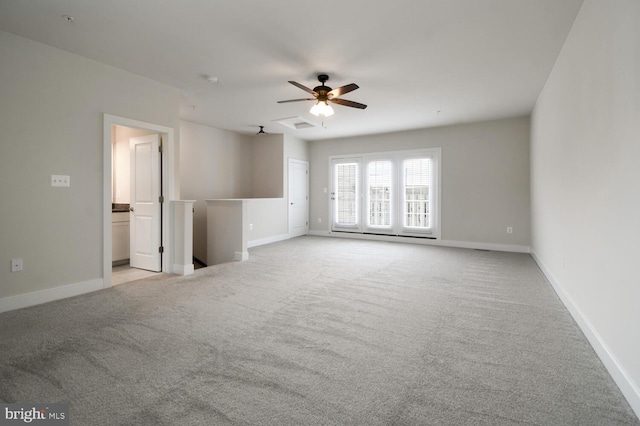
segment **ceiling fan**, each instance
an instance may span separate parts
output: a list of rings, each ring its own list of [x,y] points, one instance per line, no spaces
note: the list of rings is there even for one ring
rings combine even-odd
[[[288,81],[293,85],[309,93],[315,97],[311,98],[304,98],[278,101],[278,103],[284,103],[302,101],[316,101],[316,104],[312,107],[310,112],[317,116],[321,115],[328,116],[333,115],[333,109],[329,106],[329,102],[354,108],[365,109],[368,105],[352,101],[339,98],[342,95],[360,88],[357,84],[353,83],[334,89],[325,85],[329,78],[327,74],[321,74],[317,76],[321,84],[312,90],[301,84],[294,81]]]

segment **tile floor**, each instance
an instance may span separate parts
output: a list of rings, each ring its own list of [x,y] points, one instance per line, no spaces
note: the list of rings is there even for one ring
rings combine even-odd
[[[112,268],[112,286],[126,283],[145,278],[159,274],[158,272],[154,272],[130,267],[130,265],[126,265],[116,266]]]

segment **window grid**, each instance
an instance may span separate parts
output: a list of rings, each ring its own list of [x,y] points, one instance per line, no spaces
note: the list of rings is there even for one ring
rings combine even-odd
[[[331,157],[332,191],[332,208],[331,229],[337,232],[350,232],[419,237],[427,235],[431,238],[440,238],[438,218],[439,200],[438,188],[440,148],[433,148],[424,150],[396,151],[382,153],[354,155],[346,158]]]
[[[369,212],[368,217],[368,226],[391,226],[391,161],[373,161],[368,164],[368,193],[369,199],[368,208]]]
[[[430,172],[430,159],[426,158],[407,159],[403,163],[404,185],[405,200],[404,207],[404,226],[412,228],[430,228],[429,194]]]
[[[336,164],[336,185],[337,193],[335,194],[337,203],[336,209],[337,217],[337,223],[343,225],[355,225],[357,221],[357,163]]]

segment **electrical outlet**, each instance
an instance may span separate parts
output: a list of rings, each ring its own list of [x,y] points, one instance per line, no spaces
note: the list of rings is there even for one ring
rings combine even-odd
[[[507,233],[509,234],[513,233],[513,228],[511,227],[507,227]]]
[[[253,224],[249,224],[249,230],[253,230]]]
[[[21,258],[14,258],[16,259],[11,259],[11,272],[19,272],[23,270],[23,259]]]
[[[51,175],[51,186],[54,187],[69,187],[70,185],[70,176],[66,175]]]

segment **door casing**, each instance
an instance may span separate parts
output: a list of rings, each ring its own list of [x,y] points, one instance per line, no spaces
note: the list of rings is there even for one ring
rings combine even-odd
[[[176,168],[174,154],[175,145],[173,128],[165,126],[108,114],[104,114],[103,119],[103,245],[103,288],[111,287],[111,280],[112,258],[111,252],[112,238],[111,233],[112,223],[111,219],[112,187],[112,127],[116,125],[139,129],[160,134],[163,138],[163,148],[161,180],[165,201],[162,205],[162,245],[164,249],[162,256],[162,272],[172,273],[171,262],[173,247],[169,236],[170,232],[170,200],[176,200],[180,198],[178,190],[175,184],[176,178]]]

